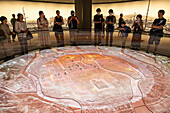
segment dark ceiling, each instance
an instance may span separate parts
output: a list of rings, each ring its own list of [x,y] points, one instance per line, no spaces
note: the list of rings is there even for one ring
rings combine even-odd
[[[74,0],[7,0],[10,1],[28,1],[39,2],[43,2],[56,3],[61,3],[70,4],[74,4]],[[111,3],[127,2],[140,1],[145,1],[143,0],[92,0],[92,3],[95,4]],[[0,0],[1,1],[8,1],[6,0]]]

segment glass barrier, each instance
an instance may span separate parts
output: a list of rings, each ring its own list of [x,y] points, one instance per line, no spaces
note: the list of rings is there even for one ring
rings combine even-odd
[[[91,33],[86,31],[78,31],[76,32],[75,43],[71,43],[70,40],[70,34],[68,29],[64,30],[64,45],[58,43],[56,38],[55,36],[55,32],[51,31],[50,34],[50,44],[49,44],[46,46],[41,46],[40,41],[38,38],[38,32],[32,32],[34,38],[30,40],[27,41],[28,48],[28,52],[31,53],[32,51],[36,51],[40,50],[47,49],[55,47],[67,46],[86,45],[95,45],[94,42],[94,37],[95,34],[93,30],[92,31]],[[9,43],[8,40],[0,40],[0,61],[3,62],[11,59],[18,56],[22,55],[20,42],[19,42],[17,37],[15,42],[13,42]],[[170,57],[170,43],[169,45],[170,39],[168,35],[165,35],[165,37],[161,38],[160,44],[158,49],[157,54]],[[140,42],[140,50],[142,51],[146,51],[147,46],[148,42],[150,36],[149,36],[148,32],[144,32],[142,35],[142,39]],[[112,46],[122,47],[122,40],[118,31],[116,29],[115,32],[113,34],[113,41]],[[133,33],[129,33],[128,38],[127,36],[125,47],[130,49],[131,48],[131,44]],[[106,45],[106,34],[104,31],[104,35],[102,32],[101,44],[98,46],[110,46],[110,44],[108,45]],[[152,54],[154,47],[154,43],[150,50],[151,55]],[[110,42],[110,39],[108,39],[108,42]]]

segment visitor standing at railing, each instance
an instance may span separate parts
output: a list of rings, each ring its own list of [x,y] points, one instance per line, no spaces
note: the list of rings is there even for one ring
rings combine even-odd
[[[73,11],[71,11],[71,15],[72,16],[68,17],[68,22],[70,37],[70,43],[71,45],[75,45],[77,40],[76,37],[77,39],[77,25],[79,24],[79,20],[78,19],[76,15],[75,17],[75,12]]]
[[[13,29],[14,35],[13,33],[12,38],[13,40],[11,41],[15,42],[16,35],[15,30],[15,22],[18,20],[15,18],[15,14],[12,14],[13,19],[12,17],[11,22],[11,23],[13,27]]]
[[[28,29],[25,21],[23,21],[23,16],[20,12],[17,16],[18,17],[16,22],[15,23],[15,31],[16,31],[18,35],[18,39],[20,43],[21,47],[21,53],[22,55],[27,54],[28,54],[28,48],[27,37]]]
[[[142,32],[143,30],[143,26],[142,15],[138,14],[140,15],[137,15],[136,19],[133,24],[132,27],[133,29],[134,27],[132,40],[131,43],[131,49],[138,50],[140,49],[141,39]]]
[[[163,10],[159,10],[158,12],[158,16],[159,18],[154,20],[153,24],[152,25],[152,29],[150,31],[150,37],[148,42],[147,51],[145,52],[149,53],[150,46],[154,44],[152,43],[155,42],[155,46],[153,54],[156,55],[157,50],[160,43],[160,41],[163,36],[163,27],[166,23],[166,19],[163,17],[165,13],[165,11]]]
[[[95,30],[95,34],[94,41],[94,45],[101,45],[101,40],[102,34],[101,36],[102,30],[103,24],[102,24],[104,21],[103,15],[101,14],[99,13],[101,13],[101,9],[99,7],[96,11],[97,13],[94,17],[94,22],[95,26],[94,24]],[[97,43],[97,39],[98,37],[98,41]]]
[[[1,31],[0,35],[1,33],[0,39],[4,55],[6,57],[5,60],[8,60],[10,56],[14,55],[13,54],[13,46],[11,42],[11,37],[9,36],[13,33],[10,31],[10,29],[7,23],[7,18],[4,16],[3,15],[0,19],[1,22],[0,27],[0,33]]]
[[[56,12],[57,15],[54,20],[54,26],[53,31],[55,31],[55,35],[57,40],[57,46],[64,46],[64,37],[62,25],[64,24],[63,18],[64,17],[60,16],[60,12],[58,9]]]
[[[117,27],[121,27],[122,22],[124,22],[123,16],[122,12],[120,15],[119,22],[119,26]],[[119,30],[118,35],[119,36],[121,32]]]
[[[114,25],[116,22],[116,18],[113,14],[113,10],[111,8],[108,13],[109,13],[109,16],[106,17],[106,25],[107,23],[106,32],[106,46],[108,46],[109,36],[110,34],[110,46],[112,46],[113,39]]]
[[[122,41],[122,48],[125,48],[126,40],[128,36],[128,33],[132,32],[131,31],[130,27],[126,26],[126,22],[122,22],[120,27],[117,28],[119,31],[120,29]]]
[[[43,48],[46,47],[47,47],[51,44],[49,31],[48,24],[48,20],[46,19],[44,14],[43,11],[39,11],[39,18],[37,20],[38,30],[38,34],[39,46],[40,44]]]

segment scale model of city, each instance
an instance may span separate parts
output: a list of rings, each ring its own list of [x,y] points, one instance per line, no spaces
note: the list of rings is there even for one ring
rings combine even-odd
[[[65,47],[49,49],[36,52],[13,59],[0,65],[0,113],[170,113],[170,67],[166,66],[162,61],[151,55],[136,51],[113,47],[78,46],[73,47]]]

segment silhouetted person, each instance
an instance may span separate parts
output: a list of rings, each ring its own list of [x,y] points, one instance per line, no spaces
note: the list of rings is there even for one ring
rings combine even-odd
[[[133,35],[131,43],[131,47],[133,47],[131,49],[139,50],[141,41],[141,37],[143,29],[143,26],[142,15],[138,14],[140,15],[137,15],[136,19],[133,24],[132,27],[133,28],[134,27]]]
[[[24,55],[25,53],[28,54],[28,50],[27,37],[28,29],[25,21],[23,21],[23,16],[20,12],[17,16],[18,17],[16,22],[15,25],[15,31],[17,32],[19,41],[21,46],[21,54]]]
[[[124,22],[123,16],[122,12],[120,15],[119,22],[119,27],[121,27],[122,22]],[[118,32],[118,37],[120,34],[120,32]]]
[[[114,25],[116,22],[116,18],[113,14],[113,10],[111,8],[108,13],[109,13],[109,16],[106,17],[106,25],[107,23],[106,32],[106,46],[108,46],[109,36],[110,34],[110,46],[112,46],[113,39]]]
[[[94,21],[95,27],[94,25],[95,29],[94,27],[95,31],[94,44],[96,45],[98,45],[96,44],[101,45],[101,37],[102,29],[103,25],[102,24],[104,21],[103,15],[101,14],[99,13],[101,13],[101,9],[99,7],[96,11],[97,13],[94,17]],[[98,39],[98,44],[97,41],[97,37]]]
[[[156,55],[156,52],[158,48],[160,41],[163,36],[163,27],[166,23],[166,19],[162,16],[166,13],[165,12],[164,10],[159,10],[158,12],[158,16],[159,18],[154,20],[153,24],[152,25],[152,29],[150,31],[150,37],[148,42],[147,51],[145,52],[149,53],[150,45],[153,45],[153,42],[155,42],[155,46],[153,54]]]
[[[39,18],[37,20],[38,29],[38,33],[39,45],[40,45],[44,48],[45,46],[45,48],[49,46],[51,44],[49,31],[48,24],[48,20],[46,19],[43,11],[39,11]]]
[[[56,12],[57,15],[54,20],[54,26],[53,30],[55,31],[55,35],[57,40],[57,46],[64,46],[64,37],[62,25],[64,24],[63,18],[64,17],[60,16],[60,12],[58,9]]]
[[[131,31],[130,27],[126,26],[126,22],[122,22],[121,26],[116,29],[120,30],[121,34],[122,42],[122,48],[125,48],[126,40],[128,36],[128,33],[132,32]]]
[[[79,24],[79,20],[78,19],[76,15],[75,17],[75,12],[73,11],[71,11],[71,15],[72,16],[68,17],[68,22],[70,37],[70,44],[73,45],[71,44],[75,45],[77,40],[76,37],[77,39],[77,25]]]
[[[14,34],[12,36],[13,42],[15,42],[16,35],[15,28],[15,22],[18,20],[15,18],[15,14],[12,14],[13,19],[12,17],[11,22],[11,23],[13,27],[13,30]]]
[[[124,22],[123,16],[122,12],[120,15],[119,22],[119,27],[121,27],[122,22]]]
[[[1,33],[0,39],[2,46],[3,51],[6,58],[5,59],[5,60],[9,60],[10,56],[14,55],[13,54],[13,47],[11,43],[11,39],[10,34],[12,34],[12,32],[11,32],[9,27],[7,23],[7,18],[4,16],[3,15],[0,19],[1,22],[0,27],[0,33],[1,31],[0,35]]]

